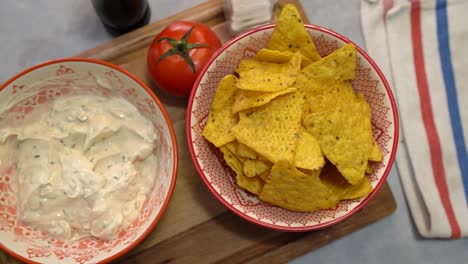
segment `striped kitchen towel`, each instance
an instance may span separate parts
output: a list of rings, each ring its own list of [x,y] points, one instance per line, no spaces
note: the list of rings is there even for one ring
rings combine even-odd
[[[361,0],[362,27],[368,52],[376,61],[389,80],[396,97],[401,119],[400,144],[397,156],[397,165],[403,187],[416,227],[421,235],[428,238],[456,238],[468,236],[468,157],[467,153],[468,133],[468,0]]]

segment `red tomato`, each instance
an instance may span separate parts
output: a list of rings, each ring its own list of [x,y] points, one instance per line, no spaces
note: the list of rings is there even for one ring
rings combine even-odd
[[[158,35],[154,39],[149,49],[147,57],[148,68],[154,82],[160,87],[171,95],[182,96],[189,96],[193,85],[199,73],[212,56],[215,51],[221,47],[221,42],[214,32],[208,27],[200,23],[182,21],[173,23],[167,27]]]

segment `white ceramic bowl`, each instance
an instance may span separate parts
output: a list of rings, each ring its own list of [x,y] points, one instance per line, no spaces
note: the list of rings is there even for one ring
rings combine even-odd
[[[264,203],[255,196],[236,186],[234,174],[225,164],[219,151],[215,150],[214,146],[202,137],[202,131],[205,125],[211,103],[220,80],[225,76],[233,72],[240,60],[254,56],[257,51],[265,47],[275,26],[269,25],[254,29],[239,36],[227,43],[216,53],[200,75],[195,84],[188,105],[186,121],[187,138],[192,157],[199,174],[211,192],[229,209],[243,218],[258,225],[282,231],[306,231],[326,227],[346,219],[361,208],[373,197],[384,182],[392,166],[397,147],[398,137],[398,119],[396,105],[390,88],[382,73],[374,62],[362,49],[358,47],[358,61],[356,77],[352,84],[356,91],[363,93],[372,110],[372,123],[374,135],[385,156],[382,162],[375,164],[374,172],[369,177],[374,190],[364,198],[341,201],[336,208],[328,210],[321,210],[311,213],[304,213],[294,212]],[[348,39],[335,32],[318,26],[306,25],[307,30],[311,35],[318,51],[323,57],[347,43],[353,43]]]
[[[89,237],[74,241],[66,242],[59,241],[42,232],[33,229],[16,218],[15,196],[11,188],[13,179],[10,170],[0,172],[0,248],[24,262],[35,263],[87,263],[108,262],[121,256],[133,248],[147,236],[155,226],[165,210],[175,187],[177,171],[177,147],[175,133],[171,122],[162,104],[149,87],[128,71],[109,63],[93,59],[77,58],[68,58],[46,62],[28,69],[13,77],[0,87],[0,107],[5,106],[14,97],[27,92],[29,87],[36,82],[46,79],[59,76],[73,84],[76,80],[71,76],[77,76],[73,73],[95,74],[107,76],[115,85],[114,90],[136,106],[142,114],[151,120],[155,127],[159,137],[159,144],[157,148],[157,154],[159,158],[158,170],[154,172],[155,182],[151,192],[143,207],[139,216],[128,228],[120,233],[114,240],[104,241]],[[21,118],[37,105],[67,93],[63,88],[49,85],[31,99],[20,103],[17,119]]]

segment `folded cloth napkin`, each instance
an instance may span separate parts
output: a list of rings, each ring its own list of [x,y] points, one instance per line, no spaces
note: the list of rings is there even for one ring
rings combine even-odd
[[[397,155],[397,165],[403,187],[414,222],[420,234],[427,238],[458,238],[468,235],[468,157],[467,153],[468,131],[468,0],[361,0],[362,26],[367,49],[389,80],[396,97],[400,116],[400,143]]]

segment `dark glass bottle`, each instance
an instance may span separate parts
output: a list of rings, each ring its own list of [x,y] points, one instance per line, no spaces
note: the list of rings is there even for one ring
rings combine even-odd
[[[150,8],[147,0],[91,0],[95,10],[98,16],[105,27],[111,34],[116,35],[122,34],[133,30],[147,24],[150,20],[151,14]]]

